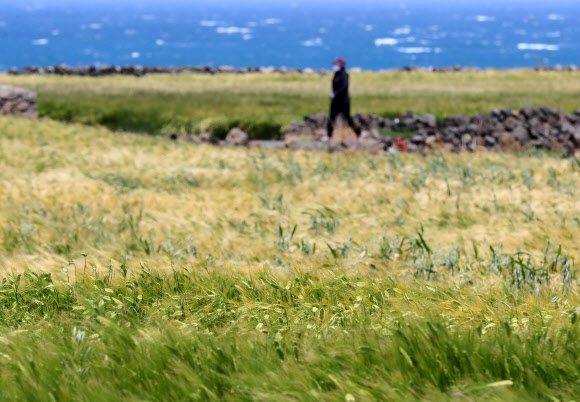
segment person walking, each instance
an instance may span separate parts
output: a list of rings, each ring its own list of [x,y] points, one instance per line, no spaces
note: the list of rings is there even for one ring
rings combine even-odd
[[[349,76],[346,70],[346,59],[339,57],[333,61],[333,69],[335,72],[332,83],[332,92],[330,95],[331,103],[330,112],[330,116],[327,127],[327,140],[333,139],[332,137],[336,121],[340,114],[348,123],[348,124],[359,137],[360,131],[355,125],[350,113],[351,106],[349,92]]]

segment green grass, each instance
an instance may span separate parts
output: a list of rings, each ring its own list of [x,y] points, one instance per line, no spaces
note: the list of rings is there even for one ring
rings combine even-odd
[[[263,272],[252,275],[189,272],[178,268],[169,276],[145,268],[133,273],[111,267],[83,276],[84,266],[62,283],[55,283],[49,274],[39,275],[30,272],[4,280],[0,289],[0,398],[34,400],[40,395],[47,399],[205,400],[209,399],[312,400],[440,398],[469,399],[573,399],[580,384],[580,343],[577,313],[573,306],[539,307],[530,311],[527,300],[531,297],[546,300],[562,297],[562,293],[544,290],[539,294],[511,291],[506,287],[470,295],[469,286],[449,288],[421,283],[400,283],[383,272],[368,278],[325,269],[293,274],[281,279]],[[477,312],[477,305],[485,305],[485,311]],[[449,318],[463,309],[462,317]]]
[[[270,75],[206,75],[184,74],[179,76],[163,75],[152,75],[140,78],[130,77],[109,77],[103,78],[0,75],[0,82],[21,86],[38,91],[40,115],[62,121],[105,126],[113,130],[141,132],[153,134],[179,132],[193,133],[208,130],[222,138],[232,126],[239,126],[250,133],[253,138],[269,139],[278,137],[281,130],[294,119],[300,119],[306,114],[327,111],[330,76]],[[473,114],[507,106],[517,109],[526,106],[546,105],[560,108],[570,113],[579,108],[580,73],[537,72],[524,70],[474,73],[446,74],[389,72],[351,74],[351,89],[353,110],[393,117],[406,110],[435,114],[439,120],[451,114]]]
[[[125,135],[100,127],[61,123],[45,118],[35,121],[0,116],[0,400],[422,400],[574,400],[580,386],[579,295],[580,162],[545,152],[454,154],[434,152],[424,156],[411,154],[374,156],[360,151],[334,154],[221,148],[166,141],[152,136]],[[75,84],[99,82],[122,92],[137,84],[172,86],[172,80],[160,76],[161,83],[116,78],[110,81],[70,80]],[[46,77],[17,77],[22,80],[53,85]],[[174,77],[181,86],[193,77]]]

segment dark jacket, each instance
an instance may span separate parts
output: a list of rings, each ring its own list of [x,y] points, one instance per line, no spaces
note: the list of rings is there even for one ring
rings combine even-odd
[[[343,68],[335,73],[332,84],[333,91],[334,95],[333,104],[345,105],[350,103],[350,99],[348,91],[349,83],[349,77],[347,72]]]

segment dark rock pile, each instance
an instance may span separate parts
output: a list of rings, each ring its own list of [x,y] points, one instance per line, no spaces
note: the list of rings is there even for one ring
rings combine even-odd
[[[393,146],[393,137],[405,136],[404,141],[409,152],[422,152],[432,148],[443,148],[453,152],[466,151],[474,151],[479,148],[495,150],[515,150],[525,147],[543,148],[570,155],[580,148],[580,109],[572,114],[553,108],[545,107],[534,108],[528,107],[518,111],[505,108],[469,117],[464,115],[450,116],[438,123],[434,115],[427,114],[420,116],[412,112],[401,113],[396,119],[391,119],[375,115],[365,115],[358,113],[353,116],[356,126],[362,130],[361,142],[380,142],[386,150]],[[292,142],[317,141],[324,135],[328,118],[324,112],[319,114],[306,116],[302,122],[296,121],[292,122],[283,133],[283,139],[288,143]]]
[[[499,69],[487,68],[472,67],[456,65],[455,66],[433,67],[405,66],[399,70],[407,72],[419,71],[423,72],[444,73],[467,72],[471,72],[473,73],[492,70],[497,70]],[[538,71],[567,72],[573,72],[580,71],[580,68],[575,65],[570,65],[566,66],[562,65],[556,65],[552,66],[537,66],[532,69]]]
[[[132,65],[122,66],[83,66],[75,67],[64,65],[56,65],[47,67],[33,66],[26,66],[20,69],[13,68],[8,71],[8,74],[15,75],[48,75],[77,76],[98,77],[114,75],[125,75],[141,77],[150,74],[178,74],[182,73],[215,74],[261,74],[276,73],[319,74],[323,75],[330,72],[324,69],[316,70],[309,68],[303,68],[291,69],[284,67],[275,68],[273,67],[247,67],[237,68],[230,66],[221,66],[217,67],[205,66],[185,66],[169,67],[159,66],[155,67],[149,66]]]
[[[0,114],[9,115],[22,116],[30,118],[38,118],[37,101],[37,96],[35,92],[23,89],[5,85],[0,85]]]
[[[80,66],[76,67],[65,65],[54,65],[45,67],[37,66],[25,66],[20,69],[14,68],[9,70],[8,74],[19,75],[59,75],[96,77],[114,75],[127,75],[140,77],[149,74],[176,74],[188,72],[202,74],[220,74],[224,73],[235,74],[262,74],[275,73],[315,74],[326,75],[332,71],[324,69],[276,67],[244,67],[238,68],[231,66],[220,66],[216,67],[208,66],[144,66],[136,65],[116,66],[112,65],[94,66]],[[412,72],[416,71],[437,73],[478,72],[497,69],[483,69],[476,67],[471,67],[456,65],[441,67],[429,67],[407,66],[403,67],[398,71]],[[574,65],[566,66],[557,65],[553,66],[538,66],[533,69],[536,71],[573,72],[580,69]],[[351,68],[351,72],[361,72],[366,71],[359,68]]]

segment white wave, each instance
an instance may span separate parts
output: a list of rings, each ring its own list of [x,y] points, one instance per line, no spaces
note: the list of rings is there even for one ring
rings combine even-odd
[[[249,34],[244,34],[242,37],[243,40],[249,40],[253,39],[253,35]]]
[[[137,31],[133,29],[126,29],[125,31],[124,29],[124,34],[128,36],[136,35]]]
[[[306,47],[318,47],[323,45],[323,40],[320,38],[312,38],[314,39],[309,39],[300,43]]]
[[[282,23],[282,20],[277,18],[268,18],[261,22],[265,25],[273,25]]]
[[[136,59],[140,57],[141,56],[139,52],[132,52],[131,54],[131,58]]]
[[[408,26],[404,26],[394,30],[393,34],[396,35],[409,35],[411,32],[411,28]]]
[[[102,24],[98,23],[91,23],[90,25],[89,23],[89,28],[93,30],[98,30],[102,29]]]
[[[546,33],[546,37],[549,38],[557,38],[561,37],[561,33],[557,31],[555,32],[550,32]]]
[[[554,45],[537,43],[519,43],[517,46],[518,50],[525,50],[546,51],[557,51],[560,49],[558,45]]]
[[[428,47],[404,47],[402,48],[396,48],[397,52],[407,54],[412,54],[431,53],[432,49]]]
[[[218,25],[219,25],[219,23],[218,21],[210,20],[203,20],[200,22],[200,26],[207,27],[214,27]]]
[[[38,46],[42,46],[47,45],[49,44],[49,40],[45,38],[41,38],[41,39],[34,40],[32,41],[32,45]]]
[[[155,42],[157,46],[163,46],[165,43],[165,41],[161,39],[157,39]]]
[[[549,14],[547,17],[549,20],[556,21],[564,20],[565,17],[563,15],[559,14]]]
[[[496,18],[492,16],[491,16],[480,15],[476,16],[476,21],[481,22],[491,22],[496,21]]]
[[[60,31],[55,29],[53,30],[51,30],[51,34],[52,36],[56,36],[60,35]]]
[[[249,22],[245,25],[252,28],[254,28],[258,26],[258,24],[256,22],[252,21]]]
[[[375,28],[371,25],[365,25],[364,28],[364,30],[368,32],[373,30]]]
[[[251,29],[247,28],[236,27],[232,26],[234,27],[218,27],[216,30],[217,33],[222,34],[226,34],[230,35],[235,34],[240,34],[244,35],[252,33]]]
[[[397,45],[399,41],[397,39],[391,38],[376,38],[374,42],[376,47],[383,46],[392,46]]]
[[[320,28],[319,31],[320,34],[324,34],[328,31],[324,28]]]

